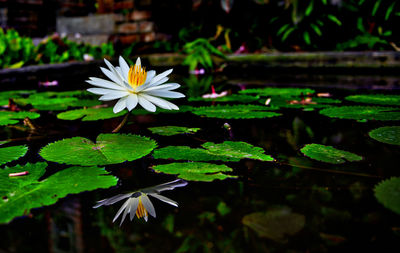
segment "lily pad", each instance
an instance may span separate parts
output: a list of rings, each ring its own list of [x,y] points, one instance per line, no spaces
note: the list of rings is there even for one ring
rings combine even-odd
[[[206,101],[225,102],[233,102],[246,103],[250,103],[258,100],[259,98],[259,96],[254,96],[242,94],[231,94],[233,95],[222,96],[224,97],[213,98],[193,97],[188,98],[188,101],[192,102],[201,101]]]
[[[0,106],[3,106],[8,105],[10,99],[22,98],[24,96],[28,96],[26,95],[32,94],[36,92],[35,90],[14,90],[10,91],[6,91],[0,92]]]
[[[359,161],[363,159],[362,156],[357,155],[353,153],[333,148],[334,147],[318,144],[308,144],[300,150],[303,154],[313,159],[320,161],[335,164],[339,164],[344,163],[347,161],[346,160],[351,162],[355,161]]]
[[[340,107],[334,107],[326,108],[320,111],[320,114],[330,117],[337,118],[345,119],[364,120],[378,120],[383,121],[396,120],[400,120],[400,112],[398,108],[388,107],[383,107],[361,106],[344,106]]]
[[[193,113],[197,115],[215,118],[232,119],[241,119],[262,118],[267,118],[279,116],[282,114],[274,112],[268,111],[272,109],[265,106],[251,105],[216,105],[218,106],[201,107],[193,108],[192,114]]]
[[[232,170],[231,168],[225,165],[218,165],[209,163],[197,162],[189,162],[187,163],[173,163],[161,165],[157,165],[152,168],[157,172],[161,172],[162,173],[178,175],[178,177],[190,181],[198,181],[209,182],[217,179],[222,180],[228,178],[236,178],[236,176],[226,175],[221,172],[231,172]]]
[[[14,146],[2,148],[0,148],[0,165],[2,165],[11,161],[13,161],[25,155],[28,149],[29,148],[25,145],[21,145],[17,146]]]
[[[307,94],[311,94],[315,93],[315,90],[307,88],[283,88],[269,87],[267,88],[259,88],[242,90],[238,93],[245,94],[255,94],[261,96],[274,96],[287,97],[291,97],[306,96]]]
[[[162,126],[160,127],[155,127],[147,128],[154,134],[156,134],[166,136],[170,136],[179,134],[183,134],[188,133],[186,134],[191,134],[195,133],[201,129],[199,128],[191,128],[179,126]]]
[[[104,168],[92,167],[71,167],[58,172],[45,179],[38,181],[44,174],[46,170],[47,163],[42,162],[33,164],[19,165],[12,167],[7,167],[4,169],[0,169],[0,223],[9,223],[13,218],[29,214],[31,209],[54,204],[59,199],[64,197],[69,194],[75,194],[85,191],[94,190],[100,188],[108,188],[117,184],[118,179],[107,172]],[[27,175],[15,177],[9,177],[9,173],[25,172],[28,171]]]
[[[101,104],[101,102],[97,100],[80,99],[75,97],[67,97],[45,98],[40,97],[33,99],[30,97],[28,98],[17,99],[14,101],[18,104],[23,105],[31,104],[35,109],[42,110],[49,110],[54,111],[65,110],[71,107],[82,107],[87,106],[89,107]]]
[[[293,97],[287,98],[289,97],[272,97],[269,106],[273,108],[275,107],[278,108],[308,108],[306,109],[313,108],[324,108],[332,105],[333,104],[337,104],[341,103],[341,100],[334,99],[330,98],[320,98],[318,97],[314,98],[310,98],[309,101],[305,100],[301,98]],[[265,103],[265,99],[259,101],[263,104]]]
[[[369,132],[369,136],[374,139],[381,142],[389,144],[398,145],[400,145],[400,126],[388,126],[386,127],[381,127],[373,130]]]
[[[348,96],[345,98],[346,100],[360,103],[373,104],[386,105],[390,105],[399,106],[400,104],[400,95],[394,95],[374,94],[371,94],[367,95],[356,95]]]
[[[387,208],[398,214],[400,214],[400,177],[392,177],[392,178],[382,181],[374,187],[375,196],[379,202]]]
[[[279,208],[281,209],[272,210],[265,212],[257,212],[249,214],[243,217],[242,222],[245,225],[249,227],[256,232],[258,236],[270,239],[280,243],[284,243],[288,241],[287,237],[292,236],[296,234],[304,228],[305,224],[305,216],[301,214],[291,212],[289,208]]]
[[[113,108],[109,107],[105,108],[89,108],[72,110],[64,112],[57,114],[57,118],[64,120],[74,120],[81,119],[82,117],[82,121],[94,121],[108,119],[117,117],[125,115],[128,111],[124,110],[118,113],[113,113]]]
[[[225,142],[218,144],[211,142],[204,143],[202,146],[206,149],[213,154],[217,154],[221,156],[224,156],[232,158],[243,159],[243,158],[252,159],[263,161],[274,161],[274,159],[269,155],[264,154],[264,150],[260,147],[256,147],[248,143],[244,142],[225,141]]]
[[[90,140],[82,137],[76,137],[65,139],[49,144],[43,148],[39,153],[45,160],[66,164],[80,165],[84,166],[99,165],[113,164],[136,160],[150,153],[157,145],[155,141],[145,137],[127,134],[100,134],[97,138],[96,144]]]
[[[29,112],[23,111],[19,112],[7,111],[0,111],[0,126],[8,125],[13,124],[17,124],[21,118],[22,119],[23,119],[27,117],[31,119],[35,119],[40,117],[40,114],[33,112]]]
[[[169,146],[155,150],[153,156],[157,159],[170,159],[177,160],[200,161],[238,161],[241,159],[237,158],[228,156],[220,155],[216,153],[212,153],[207,150],[200,148],[191,148],[187,146]]]

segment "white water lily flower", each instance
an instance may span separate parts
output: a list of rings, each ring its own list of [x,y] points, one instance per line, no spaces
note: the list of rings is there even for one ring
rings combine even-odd
[[[159,194],[162,191],[171,190],[177,187],[182,187],[187,185],[187,182],[181,179],[177,179],[177,180],[147,188],[142,189],[137,191],[125,194],[119,194],[110,198],[99,201],[93,208],[97,208],[104,205],[111,205],[121,200],[128,198],[121,207],[115,216],[113,220],[114,223],[123,211],[123,215],[120,223],[120,227],[128,214],[130,214],[130,220],[132,221],[135,215],[139,218],[143,218],[147,222],[149,214],[155,218],[156,216],[155,209],[148,196],[151,196],[171,205],[178,207],[178,203],[166,197]]]
[[[140,58],[138,58],[135,65],[130,67],[124,59],[120,56],[119,59],[119,66],[115,67],[108,61],[104,59],[108,69],[101,67],[101,71],[112,81],[94,77],[90,77],[86,82],[100,88],[90,88],[86,90],[95,94],[102,95],[98,100],[107,101],[118,99],[118,100],[113,109],[114,113],[117,113],[126,108],[130,111],[136,107],[138,103],[145,109],[152,112],[156,112],[156,106],[164,109],[173,110],[180,110],[175,104],[159,97],[168,98],[178,98],[185,97],[185,95],[179,92],[171,91],[180,87],[179,83],[165,83],[169,80],[167,76],[172,72],[172,68],[158,75],[157,76],[155,70],[146,71],[144,67],[142,67]]]

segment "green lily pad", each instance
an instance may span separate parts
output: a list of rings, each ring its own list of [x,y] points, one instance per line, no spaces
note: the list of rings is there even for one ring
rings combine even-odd
[[[301,103],[301,98],[291,97],[292,98],[284,97],[272,97],[269,106],[273,108],[275,107],[278,108],[304,108],[308,109],[313,108],[323,108],[331,106],[333,104],[337,104],[341,103],[341,100],[334,99],[330,98],[321,98],[317,97],[315,98],[311,98],[311,103]],[[261,100],[260,99],[260,103],[265,103],[265,99]]]
[[[189,96],[188,101],[192,102],[201,101],[206,101],[225,102],[233,102],[246,103],[250,103],[258,100],[259,98],[259,96],[255,96],[240,94],[231,94],[233,95],[222,96],[224,97],[212,98],[194,97],[190,97]]]
[[[256,147],[248,143],[244,142],[225,141],[225,142],[218,144],[211,142],[204,143],[202,146],[206,149],[213,154],[217,154],[221,156],[224,156],[232,158],[243,159],[243,158],[252,159],[263,161],[274,161],[274,159],[269,155],[264,154],[264,150],[260,147]]]
[[[154,134],[156,134],[166,136],[170,136],[180,134],[186,134],[184,133],[191,134],[196,133],[201,128],[192,128],[177,126],[162,126],[160,127],[155,127],[147,128]]]
[[[35,119],[40,117],[40,114],[33,112],[19,111],[21,112],[5,111],[0,111],[0,126],[8,125],[13,124],[17,124],[21,118],[22,119],[23,119],[27,117],[31,119]]]
[[[182,105],[184,106],[179,106],[179,110],[166,110],[168,109],[157,108],[155,112],[150,112],[142,108],[138,107],[132,110],[130,113],[134,115],[154,115],[162,113],[175,114],[187,112],[191,112],[193,107],[192,106]]]
[[[92,167],[71,167],[58,172],[45,179],[38,181],[45,173],[47,165],[48,164],[43,162],[33,164],[19,165],[13,167],[7,167],[4,169],[0,169],[0,223],[9,223],[13,218],[29,214],[31,209],[54,204],[57,200],[70,194],[74,194],[86,191],[94,190],[100,188],[108,188],[117,184],[118,179],[107,173],[104,168]],[[9,173],[25,172],[28,171],[27,175],[15,177],[9,177]]]
[[[3,106],[8,105],[10,99],[22,98],[24,96],[35,93],[37,91],[33,90],[14,90],[10,91],[6,91],[0,92],[0,106]]]
[[[400,95],[394,95],[374,94],[371,94],[367,95],[356,95],[348,96],[345,98],[346,100],[360,103],[373,104],[386,105],[390,105],[399,106],[400,104]]]
[[[349,152],[333,148],[334,147],[318,144],[307,144],[307,145],[303,147],[300,151],[305,155],[313,159],[320,161],[335,164],[339,164],[344,163],[347,161],[346,160],[351,162],[355,161],[359,161],[363,159],[363,157]]]
[[[99,105],[102,103],[97,100],[79,99],[75,97],[67,97],[45,98],[39,98],[41,97],[33,99],[31,98],[24,98],[15,100],[16,103],[24,106],[30,103],[35,109],[42,110],[49,110],[54,111],[65,110],[71,107],[82,107],[86,106],[89,107]]]
[[[256,232],[258,236],[270,239],[280,243],[285,243],[288,241],[287,237],[292,236],[296,234],[304,228],[305,224],[305,216],[301,214],[291,212],[289,208],[279,208],[281,209],[272,210],[265,212],[257,212],[249,214],[243,217],[242,222],[245,225],[249,227]]]
[[[232,119],[241,119],[262,118],[267,118],[279,116],[282,114],[274,112],[268,111],[272,109],[265,106],[251,105],[216,105],[218,106],[201,107],[193,108],[192,114],[193,113],[197,115],[215,118]]]
[[[334,107],[326,108],[320,111],[320,114],[330,117],[337,118],[345,119],[364,120],[378,120],[383,121],[396,120],[400,120],[400,112],[398,108],[388,107],[383,107],[361,106],[344,106],[340,107]]]
[[[400,214],[400,177],[392,177],[392,178],[382,181],[375,186],[374,191],[375,192],[375,196],[379,202],[387,208],[398,214]]]
[[[231,172],[232,170],[231,168],[225,165],[218,165],[209,163],[195,162],[189,162],[187,163],[173,163],[161,165],[157,165],[152,168],[157,172],[161,172],[162,173],[178,175],[178,177],[189,181],[198,181],[209,182],[217,179],[222,180],[228,178],[236,178],[236,176],[226,175],[221,172]]]
[[[81,119],[82,117],[82,121],[94,121],[108,119],[117,117],[125,115],[127,112],[127,110],[124,110],[118,113],[113,113],[113,108],[109,107],[105,108],[88,108],[72,110],[64,112],[57,114],[57,118],[64,120],[74,120]]]
[[[248,89],[239,91],[239,93],[244,94],[255,94],[261,96],[272,96],[289,97],[293,97],[304,96],[308,94],[313,94],[315,91],[313,89],[305,88],[281,88],[270,87],[266,88],[262,88]]]
[[[386,127],[381,127],[373,130],[369,132],[369,136],[374,139],[381,142],[389,144],[398,145],[400,145],[400,126],[388,126]]]
[[[200,148],[191,148],[187,146],[169,146],[155,150],[153,156],[157,159],[170,159],[177,160],[200,161],[238,161],[241,159],[237,158],[228,156],[220,155],[217,153],[212,153],[207,150]]]
[[[17,146],[14,146],[2,148],[0,148],[0,165],[2,165],[11,161],[13,161],[25,155],[28,149],[29,148],[25,145],[21,145]]]
[[[157,145],[155,141],[149,138],[135,135],[125,134],[100,134],[97,138],[96,144],[90,140],[82,137],[76,137],[65,139],[49,144],[43,148],[39,153],[46,160],[60,163],[85,166],[100,165],[113,164],[136,160],[150,153]]]

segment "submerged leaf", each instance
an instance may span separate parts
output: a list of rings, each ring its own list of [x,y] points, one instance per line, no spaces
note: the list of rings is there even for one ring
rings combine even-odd
[[[173,163],[161,165],[157,165],[153,167],[154,171],[169,174],[176,174],[180,178],[190,181],[201,181],[208,182],[212,181],[216,179],[222,180],[228,178],[234,178],[237,176],[226,175],[221,172],[231,172],[232,170],[231,168],[225,165],[218,165],[209,163],[197,162],[189,162],[187,163]]]
[[[379,202],[387,208],[400,215],[400,177],[392,177],[394,178],[387,179],[383,181],[382,181],[374,187],[375,196]]]
[[[350,101],[362,103],[373,104],[386,105],[390,105],[399,106],[400,104],[400,95],[393,95],[375,94],[372,94],[368,95],[357,95],[347,96],[345,99]]]
[[[163,126],[159,127],[155,127],[147,128],[154,134],[155,134],[166,136],[170,136],[174,135],[187,133],[190,134],[196,133],[201,128],[192,128],[177,126]]]
[[[25,145],[22,145],[18,146],[14,146],[2,148],[0,148],[0,165],[2,165],[9,162],[17,159],[25,155],[28,149],[29,148]]]
[[[29,163],[23,166],[19,165],[10,168],[0,169],[0,223],[7,223],[16,217],[29,214],[31,209],[54,204],[59,199],[64,197],[69,194],[75,194],[85,191],[94,190],[100,188],[108,188],[117,184],[118,179],[107,173],[104,168],[92,167],[71,167],[58,172],[43,180],[37,181],[45,174],[47,163],[42,162],[33,164]],[[9,178],[9,173],[25,172],[29,174],[22,176]]]
[[[209,117],[229,119],[240,119],[261,118],[268,118],[282,115],[279,113],[268,111],[270,108],[264,106],[252,105],[216,105],[218,106],[201,107],[193,108],[192,114],[193,113],[197,115]]]
[[[400,145],[400,126],[388,126],[386,127],[381,127],[373,130],[369,132],[369,136],[374,139],[381,142],[389,144],[398,145]]]
[[[356,155],[356,154],[334,148],[330,146],[327,146],[319,144],[307,144],[307,145],[303,147],[300,151],[305,155],[313,159],[320,161],[335,164],[339,164],[344,163],[347,161],[346,160],[351,162],[354,161],[359,161],[363,159],[361,156]]]
[[[361,106],[343,106],[341,107],[332,107],[321,110],[320,114],[330,117],[337,118],[345,119],[364,120],[379,120],[383,121],[396,120],[400,120],[400,112],[398,108],[388,107],[383,107]]]
[[[13,124],[17,124],[21,118],[22,119],[23,119],[27,117],[31,119],[35,119],[40,117],[40,114],[33,112],[19,111],[21,112],[5,111],[0,111],[0,126],[8,125]]]
[[[124,110],[118,113],[113,113],[113,108],[109,107],[107,108],[89,108],[72,110],[60,113],[57,116],[57,118],[65,120],[74,120],[81,119],[82,117],[82,121],[94,121],[108,119],[118,117],[126,114],[127,112],[128,111]]]
[[[95,143],[88,139],[81,137],[76,137],[65,139],[49,144],[43,148],[39,153],[45,160],[61,163],[86,166],[97,165],[101,165],[121,163],[127,161],[132,161],[140,158],[148,154],[157,146],[156,142],[148,138],[135,135],[125,134],[100,134],[97,138],[97,142]]]

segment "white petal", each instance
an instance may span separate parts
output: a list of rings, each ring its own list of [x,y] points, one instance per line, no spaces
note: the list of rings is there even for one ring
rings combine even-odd
[[[149,70],[148,72],[147,70],[147,74],[145,83],[150,83],[150,82],[154,77],[156,73],[154,70]]]
[[[138,57],[136,62],[135,65],[140,66],[141,66],[141,62],[140,57]]]
[[[121,207],[113,219],[113,222],[115,222],[115,221],[119,216],[122,212],[127,206],[129,202],[129,198]]]
[[[148,111],[153,112],[157,111],[156,110],[156,107],[150,102],[143,97],[139,94],[138,95],[138,101],[141,106]]]
[[[130,220],[133,220],[134,217],[138,206],[139,202],[138,198],[133,198],[131,202],[130,201],[131,206],[130,213]]]
[[[122,84],[121,85],[121,86],[125,86],[127,88],[131,87],[130,86],[127,82],[127,76],[122,76],[121,74],[121,70],[117,71],[117,69],[109,62],[105,59],[104,60],[105,62],[109,68],[111,73],[113,74],[118,81],[115,82]]]
[[[129,198],[127,201],[127,205],[124,212],[120,222],[120,226],[121,226],[123,222],[126,217],[126,216],[131,210],[132,204],[131,206],[132,198]]]
[[[106,101],[108,101],[121,98],[122,97],[129,95],[129,92],[125,91],[111,91],[111,92],[104,95],[99,98],[99,100]]]
[[[156,81],[152,81],[155,79],[153,78],[149,85],[150,87],[159,85],[164,83],[168,81],[170,79],[167,77],[165,77],[161,79]]]
[[[110,198],[98,201],[96,205],[92,208],[97,208],[104,205],[111,205],[123,199],[130,197],[132,194],[133,193],[128,193],[126,194],[119,194]]]
[[[173,84],[167,83],[169,84],[165,84],[156,86],[149,87],[145,89],[142,90],[144,91],[148,92],[146,91],[157,90],[169,90],[174,89],[172,88],[176,85],[174,84]]]
[[[173,69],[168,69],[170,70],[165,71],[158,75],[153,78],[151,82],[154,83],[162,79],[167,76],[171,73],[172,73]]]
[[[150,200],[147,196],[148,195],[143,194],[141,198],[142,203],[144,207],[148,212],[148,213],[154,217],[156,217],[156,215],[154,207]]]
[[[123,77],[127,78],[129,73],[129,66],[125,60],[124,60],[122,56],[120,56],[119,59],[119,65],[121,69],[122,75]]]
[[[119,83],[120,85],[121,81],[120,78],[114,74],[114,73],[107,69],[102,67],[100,67],[101,71],[111,80],[116,83]]]
[[[87,91],[98,95],[102,95],[107,94],[116,90],[107,89],[97,88],[90,88],[88,89],[87,90]]]
[[[138,103],[138,98],[136,94],[130,94],[127,98],[126,102],[126,106],[129,111],[130,111],[136,107]]]
[[[179,107],[172,103],[166,100],[165,101],[164,99],[165,103],[167,103],[170,108],[174,110],[179,110]]]
[[[141,94],[139,95],[143,97],[152,103],[156,105],[161,108],[169,110],[173,109],[168,105],[168,104],[166,100],[155,97],[149,95],[143,94]]]
[[[153,193],[149,194],[149,195],[158,199],[164,202],[174,206],[178,207],[178,203],[166,197],[155,193]]]
[[[185,95],[181,93],[172,91],[158,90],[155,90],[146,92],[146,94],[147,94],[159,97],[172,98],[178,98],[185,97]]]
[[[119,100],[115,105],[113,109],[113,112],[116,113],[120,112],[121,111],[125,108],[127,107],[126,103],[128,96],[126,97],[124,97]]]
[[[87,80],[86,82],[95,86],[101,87],[104,88],[108,88],[118,90],[124,90],[125,88],[121,86],[120,85],[120,84],[109,81],[104,79],[92,77],[89,78],[92,80]]]

